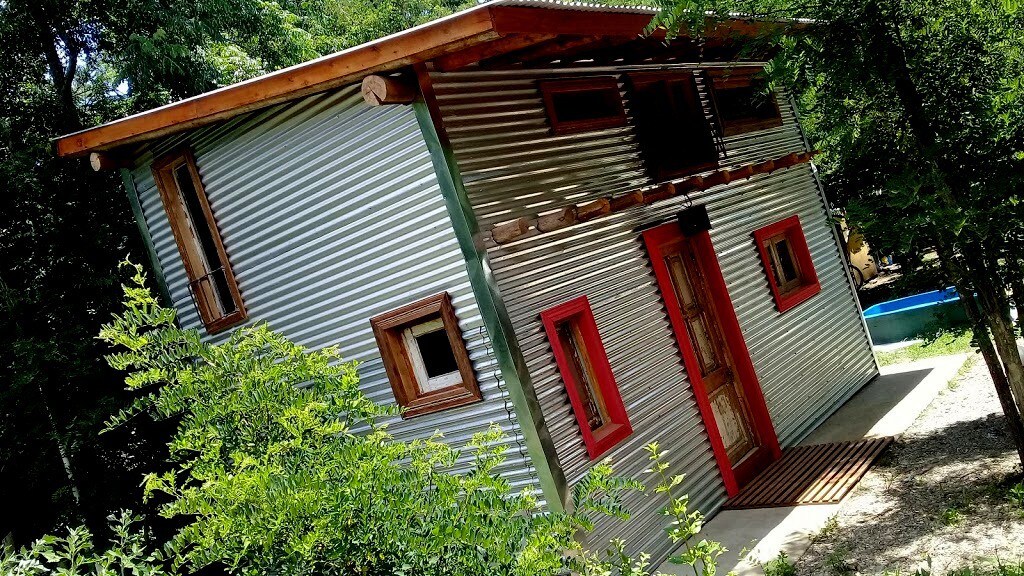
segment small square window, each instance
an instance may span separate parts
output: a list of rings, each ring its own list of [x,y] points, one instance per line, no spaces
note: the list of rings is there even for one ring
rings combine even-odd
[[[662,182],[714,168],[718,166],[718,151],[710,123],[705,115],[693,73],[687,70],[671,72],[640,72],[630,74],[630,109],[635,118],[639,143],[650,175],[655,181]]]
[[[372,318],[371,323],[382,359],[398,403],[404,408],[402,417],[411,417],[478,401],[482,398],[449,295],[442,293],[387,313]]]
[[[581,297],[542,312],[541,317],[584,441],[591,459],[597,459],[632,433],[627,414],[617,387],[587,298]]]
[[[760,66],[719,70],[710,70],[708,74],[712,81],[715,106],[723,135],[728,136],[780,126],[784,123],[775,95],[771,90]]]
[[[543,81],[540,85],[548,117],[554,133],[559,134],[598,130],[626,125],[627,121],[617,81],[613,76],[564,80]]]
[[[786,219],[755,231],[754,236],[777,308],[781,312],[787,311],[820,291],[820,286],[798,216],[794,215]]]

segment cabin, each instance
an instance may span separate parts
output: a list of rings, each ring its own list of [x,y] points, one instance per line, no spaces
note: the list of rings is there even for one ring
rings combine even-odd
[[[736,19],[712,25],[701,39],[644,32],[655,11],[536,0],[496,0],[392,36],[61,138],[56,144],[62,157],[88,156],[96,169],[119,169],[164,296],[179,312],[180,323],[217,341],[233,328],[261,321],[311,350],[337,344],[346,359],[356,360],[367,396],[406,409],[389,427],[399,439],[425,438],[438,430],[457,445],[496,422],[507,434],[508,459],[498,471],[517,487],[538,489],[550,510],[565,507],[573,485],[596,462],[610,458],[618,474],[644,479],[649,442],[662,445],[694,506],[711,515],[788,447],[798,442],[879,372],[851,279],[792,99],[765,81],[766,52],[753,40],[785,23]],[[598,546],[616,537],[660,560],[670,554],[660,496],[648,493],[629,497],[630,521],[601,520],[588,540]]]

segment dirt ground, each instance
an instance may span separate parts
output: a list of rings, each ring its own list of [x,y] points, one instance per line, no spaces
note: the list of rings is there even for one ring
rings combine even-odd
[[[886,453],[841,506],[833,522],[820,533],[805,554],[795,564],[800,575],[880,574],[887,571],[908,574],[931,561],[931,574],[940,575],[961,567],[998,558],[1006,562],[1024,561],[1024,510],[1013,505],[1008,497],[1010,487],[1021,480],[1021,468],[1005,428],[1002,413],[983,362],[971,359],[974,363],[926,409],[907,432]]]

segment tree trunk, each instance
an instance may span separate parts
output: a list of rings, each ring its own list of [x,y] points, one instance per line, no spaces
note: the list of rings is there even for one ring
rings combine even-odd
[[[1015,402],[1006,376],[984,322],[981,312],[973,298],[961,296],[961,301],[973,327],[975,341],[989,370],[1003,412],[1006,417],[1008,429],[1022,465],[1024,467],[1024,420]],[[961,284],[956,285],[959,293],[963,294],[970,294],[969,289]]]
[[[973,327],[975,341],[983,356],[1007,422],[1008,429],[1022,465],[1024,467],[1024,419],[1019,405],[1015,400],[1005,366],[1001,361],[991,338],[988,324],[990,319],[982,311],[973,297],[974,290],[965,277],[966,270],[958,263],[952,250],[942,236],[946,231],[938,231],[936,246],[941,266],[961,296],[961,302]]]

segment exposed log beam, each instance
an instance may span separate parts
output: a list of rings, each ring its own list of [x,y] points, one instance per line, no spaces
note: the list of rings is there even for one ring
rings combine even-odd
[[[702,190],[752,177],[756,174],[768,173],[810,161],[815,153],[799,152],[760,162],[720,169],[704,175],[696,175],[673,181],[665,182],[640,190],[635,190],[610,198],[600,198],[584,205],[570,205],[540,216],[526,217],[493,226],[491,230],[491,239],[498,244],[503,244],[525,236],[532,226],[537,230],[530,235],[552,231],[628,209],[637,205],[657,203],[694,190]]]
[[[388,104],[410,104],[415,100],[418,94],[418,89],[415,83],[408,79],[400,76],[391,76],[369,75],[364,78],[361,85],[361,92],[365,102],[373,107]]]
[[[127,161],[121,155],[101,152],[94,152],[89,155],[90,164],[94,171],[111,170],[123,168],[128,166]]]

